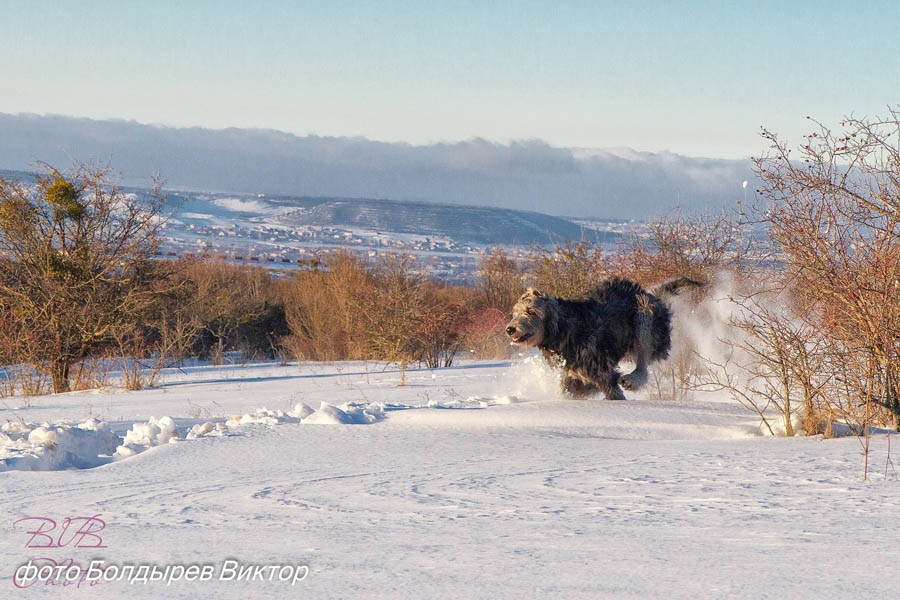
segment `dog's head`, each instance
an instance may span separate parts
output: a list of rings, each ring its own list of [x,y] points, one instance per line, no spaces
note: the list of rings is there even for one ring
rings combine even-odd
[[[548,337],[548,331],[555,322],[557,304],[556,299],[530,287],[519,299],[513,308],[512,318],[506,328],[506,333],[514,343],[527,347],[534,347],[540,345]]]

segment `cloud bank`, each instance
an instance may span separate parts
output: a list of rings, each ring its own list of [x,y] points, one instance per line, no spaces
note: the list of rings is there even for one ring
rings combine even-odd
[[[59,116],[13,115],[0,113],[0,169],[28,170],[39,160],[66,169],[74,160],[109,162],[127,184],[144,185],[155,172],[164,178],[169,189],[178,189],[313,196],[378,198],[511,208],[579,218],[639,218],[657,215],[679,205],[688,211],[714,209],[743,199],[742,182],[752,177],[749,160],[692,158],[669,153],[651,153],[622,149],[558,148],[536,139],[502,144],[481,139],[425,145],[377,142],[363,138],[302,136],[272,130],[180,128],[147,125],[129,121],[104,121]]]

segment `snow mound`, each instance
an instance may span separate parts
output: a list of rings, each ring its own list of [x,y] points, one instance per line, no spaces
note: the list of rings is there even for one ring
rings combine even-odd
[[[292,411],[288,413],[291,416],[301,419],[301,420],[306,418],[315,412],[312,408],[304,403],[300,402],[301,403],[297,403]]]
[[[379,403],[347,403],[337,406],[322,402],[318,410],[313,409],[304,403],[300,402],[296,404],[293,410],[286,412],[264,408],[260,408],[251,413],[230,416],[224,425],[230,428],[251,424],[263,424],[272,426],[287,423],[320,424],[371,424],[384,417],[384,406]]]
[[[176,428],[174,420],[168,416],[164,416],[158,419],[152,416],[147,423],[135,423],[127,433],[122,444],[116,450],[116,459],[128,458],[149,448],[177,441],[183,435]]]
[[[322,401],[319,409],[302,420],[302,424],[369,424],[381,419],[384,414],[384,408],[382,404],[346,403],[338,407]]]
[[[57,470],[75,468],[91,468],[110,461],[110,457],[121,439],[108,429],[107,423],[94,419],[90,419],[77,425],[59,424],[52,425],[45,423],[39,426],[33,423],[15,422],[7,422],[0,429],[0,471],[15,470]]]
[[[63,423],[39,425],[22,421],[7,422],[0,427],[0,472],[10,470],[51,470],[92,468],[117,460],[127,459],[154,447],[177,442],[182,439],[192,440],[204,437],[225,435],[228,429],[250,424],[260,424],[272,426],[288,423],[321,424],[370,424],[384,418],[384,405],[377,403],[346,403],[339,406],[323,403],[317,411],[300,401],[291,411],[270,410],[264,407],[247,414],[230,416],[225,423],[206,422],[194,425],[186,431],[178,429],[171,416],[151,417],[146,423],[134,423],[122,438],[110,430],[107,423],[92,418],[77,425]]]
[[[350,424],[351,416],[339,408],[323,402],[318,410],[304,420],[304,424]]]
[[[124,441],[124,445],[132,444],[143,445],[150,447],[165,444],[178,437],[178,433],[173,419],[168,416],[164,416],[158,419],[152,416],[147,424],[134,424],[131,430],[127,432]]]
[[[185,435],[185,439],[194,439],[209,435],[213,435],[222,436],[227,426],[223,423],[214,424],[208,421],[201,424],[194,425]]]
[[[349,424],[371,424],[384,418],[384,406],[380,403],[346,403],[337,407],[344,412],[350,419]]]
[[[257,424],[274,425],[291,422],[296,423],[300,422],[300,418],[292,416],[293,410],[289,414],[279,410],[271,410],[264,407],[256,409],[254,412],[241,415],[233,415],[229,417],[225,423],[227,427],[232,428],[249,424]]]

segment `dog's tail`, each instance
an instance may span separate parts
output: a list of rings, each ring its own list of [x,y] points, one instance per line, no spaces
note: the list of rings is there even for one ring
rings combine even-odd
[[[680,277],[680,278],[664,283],[652,288],[651,293],[655,296],[662,298],[674,296],[678,294],[681,288],[689,287],[697,288],[705,286],[707,284],[685,277]]]

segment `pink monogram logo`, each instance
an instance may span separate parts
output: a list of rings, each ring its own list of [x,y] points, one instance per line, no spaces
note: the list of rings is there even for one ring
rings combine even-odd
[[[32,529],[24,532],[30,536],[25,544],[25,548],[63,548],[67,547],[78,548],[107,548],[98,532],[102,531],[107,525],[98,514],[90,517],[67,517],[58,523],[54,520],[46,517],[26,517],[13,522],[14,529],[21,523]]]

